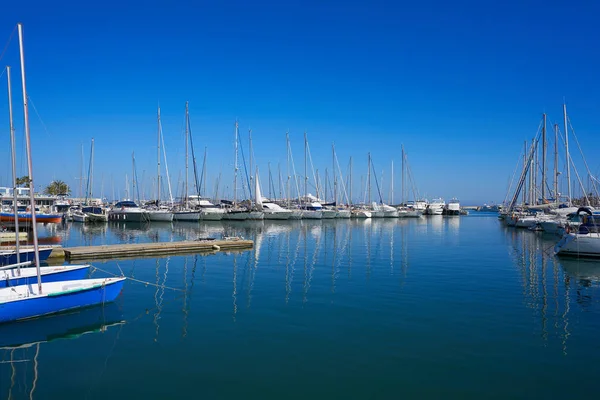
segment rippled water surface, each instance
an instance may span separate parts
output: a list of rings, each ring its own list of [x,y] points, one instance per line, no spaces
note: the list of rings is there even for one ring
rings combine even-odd
[[[595,395],[600,368],[599,262],[557,259],[551,254],[556,238],[505,227],[491,214],[474,214],[464,217],[433,217],[416,220],[387,220],[275,221],[86,226],[76,224],[45,228],[41,234],[46,242],[59,242],[66,246],[182,240],[203,237],[240,236],[255,240],[255,249],[246,252],[95,262],[94,277],[119,272],[149,284],[129,280],[116,304],[0,327],[0,398],[75,399],[188,398],[564,398]]]

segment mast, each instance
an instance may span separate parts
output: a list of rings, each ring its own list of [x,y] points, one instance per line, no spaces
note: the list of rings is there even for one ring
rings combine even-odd
[[[189,123],[189,102],[186,101],[185,112],[185,120],[186,118],[185,127],[185,186],[184,191],[185,201],[184,199],[185,208],[188,209],[189,207],[188,190],[188,186],[189,172],[188,174],[189,166],[189,156],[188,149],[189,129],[188,131]]]
[[[80,201],[84,198],[83,185],[84,176],[83,178],[84,162],[84,146],[82,142],[81,144],[81,154],[80,173],[80,179],[79,177],[80,184],[79,193]]]
[[[405,156],[403,144],[401,145],[402,159],[401,165],[402,164],[401,185],[401,204],[405,206]]]
[[[572,193],[570,175],[570,159],[568,139],[567,113],[566,108],[566,104],[563,104],[564,123],[565,131],[565,143],[566,153],[567,173],[568,195],[568,199],[569,205],[571,205],[572,197]]]
[[[156,198],[158,207],[160,205],[161,187],[161,163],[160,165],[161,157],[161,132],[160,111],[160,107],[158,107],[157,116],[157,196]]]
[[[6,69],[7,73],[8,91],[9,124],[11,147],[12,178],[13,180],[13,206],[15,218],[15,231],[16,239],[15,243],[16,257],[17,264],[20,264],[20,246],[18,234],[19,234],[18,207],[17,182],[16,161],[16,148],[15,131],[13,121],[12,96],[11,83],[11,67],[7,65]],[[18,273],[20,276],[20,266],[18,269]]]
[[[304,185],[304,201],[306,204],[307,194],[307,186],[308,182],[307,169],[307,145],[308,147],[307,140],[307,135],[305,130],[304,135]]]
[[[367,180],[368,200],[368,204],[370,205],[372,201],[371,194],[371,155],[369,151],[368,156],[368,173]]]
[[[391,182],[390,180],[391,190],[390,205],[393,205],[394,203],[394,163],[392,159],[391,164]]]
[[[253,151],[252,146],[252,131],[253,130],[249,129],[249,157],[250,183],[249,193],[250,195],[250,199],[252,199],[253,178],[252,171],[253,173],[252,163],[253,159],[252,155]]]
[[[40,267],[39,251],[35,205],[35,201],[32,156],[30,134],[28,114],[28,98],[26,88],[25,65],[23,39],[23,33],[22,24],[18,23],[19,42],[22,86],[22,91],[24,114],[24,122],[27,158],[28,167],[29,185],[31,211],[32,227],[34,251],[37,274],[38,294],[42,294],[42,285]]]
[[[291,203],[290,182],[291,177],[290,174],[290,150],[289,135],[289,131],[286,132],[287,158],[287,167],[286,165],[287,173],[286,193],[287,203],[287,207],[289,210]]]
[[[132,152],[132,201],[136,202],[135,192],[136,194],[136,182],[135,165],[134,152]]]
[[[239,125],[237,119],[235,123],[234,142],[234,177],[233,198],[233,202],[234,206],[236,205],[237,201],[237,185],[238,163],[238,129]]]
[[[546,199],[546,154],[547,150],[546,129],[546,124],[547,120],[545,112],[543,115],[542,142],[542,174],[541,191],[541,195],[542,203],[545,203]]]
[[[332,164],[333,184],[333,198],[336,205],[337,206],[338,197],[337,194],[337,178],[335,161],[336,157],[335,156],[335,146],[332,142]]]
[[[554,146],[554,193],[555,201],[558,205],[559,202],[558,183],[558,128],[558,124],[554,124],[555,141]]]
[[[90,150],[90,159],[88,168],[87,187],[85,198],[85,204],[88,205],[88,198],[91,201],[93,191],[92,187],[93,181],[92,176],[93,178],[93,171],[94,149],[94,139],[92,138]]]
[[[525,174],[527,168],[526,163],[527,165],[527,141],[524,141],[524,147],[523,166],[523,174]],[[522,201],[523,205],[524,206],[527,201],[527,180],[525,180],[525,186],[523,189]]]
[[[352,191],[353,187],[352,174],[352,156],[350,156],[349,177],[350,177],[349,188],[349,201],[350,203],[349,205],[351,208],[352,204]]]

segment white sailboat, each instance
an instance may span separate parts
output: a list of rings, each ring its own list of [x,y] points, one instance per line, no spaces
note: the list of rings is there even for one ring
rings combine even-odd
[[[160,107],[158,107],[157,116],[158,131],[157,136],[157,194],[155,207],[148,207],[147,209],[149,220],[156,222],[171,222],[173,219],[173,214],[171,210],[167,208],[161,207],[160,201],[161,195],[161,140],[162,134],[160,114]],[[167,179],[169,179],[168,174],[167,175]]]

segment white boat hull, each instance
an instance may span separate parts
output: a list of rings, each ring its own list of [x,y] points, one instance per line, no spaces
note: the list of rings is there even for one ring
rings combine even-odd
[[[357,210],[359,211],[355,211],[352,215],[356,218],[362,218],[360,219],[368,218],[372,218],[372,213],[371,211],[363,210]]]
[[[119,211],[110,211],[107,218],[111,221],[130,222],[145,222],[149,221],[148,213],[144,211],[138,212],[139,211],[134,212],[130,212],[118,210]]]
[[[310,210],[302,210],[302,219],[322,219],[322,211]]]
[[[585,257],[600,257],[600,233],[590,233],[586,234],[570,233],[563,236],[563,237],[555,247],[556,254],[561,255],[565,255]]]
[[[173,215],[173,219],[176,221],[199,221],[200,219],[200,214],[199,212],[191,211],[178,211],[180,212],[175,212]]]
[[[72,219],[74,222],[85,223],[87,219],[87,215],[83,214],[72,214]]]
[[[384,217],[387,218],[398,218],[399,216],[399,214],[397,210],[391,210],[387,211],[384,211]]]
[[[384,216],[384,211],[372,211],[371,213],[371,217],[374,218],[383,218]]]
[[[302,219],[302,214],[303,214],[301,210],[291,210],[291,214],[289,218],[289,219],[294,220],[298,220]]]
[[[351,211],[349,210],[338,210],[336,216],[336,218],[343,219],[347,219],[351,218]]]
[[[526,218],[520,218],[516,220],[515,226],[519,228],[529,228],[533,227],[537,225],[537,222],[536,218],[528,217],[524,217]]]
[[[240,221],[247,220],[248,218],[248,212],[237,212],[233,211],[235,212],[228,212],[224,213],[222,219],[225,220]]]
[[[283,210],[281,211],[264,211],[264,219],[267,220],[286,220],[290,219],[293,213],[293,211],[287,210]]]
[[[174,215],[172,212],[164,211],[151,211],[147,214],[149,215],[149,219],[150,221],[159,222],[170,222],[174,219]]]
[[[90,213],[86,213],[88,223],[89,222],[107,222],[108,220],[108,215],[106,214],[100,214]]]
[[[322,215],[322,219],[332,219],[336,218],[337,212],[336,210],[324,209],[322,210],[321,211]]]
[[[200,220],[207,221],[217,221],[222,220],[225,213],[224,210],[220,209],[204,209],[206,210],[201,210],[200,215]]]

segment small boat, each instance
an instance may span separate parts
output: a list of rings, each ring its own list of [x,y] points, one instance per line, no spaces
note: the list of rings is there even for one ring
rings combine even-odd
[[[561,239],[556,245],[554,249],[556,254],[560,256],[596,257],[600,257],[600,215],[594,214],[586,207],[581,207],[577,213],[582,216],[582,220],[581,224],[576,231],[571,231],[569,226],[566,226],[565,233]]]
[[[446,204],[443,210],[443,215],[461,215],[460,203],[458,199],[454,198],[453,198]]]
[[[112,221],[131,222],[145,222],[149,221],[148,212],[138,206],[135,202],[131,201],[121,201],[116,203],[113,207],[108,213],[108,219]]]
[[[207,199],[196,196],[189,196],[191,204],[197,208],[199,213],[199,219],[207,221],[218,221],[222,219],[225,213],[224,209],[214,204]]]
[[[352,217],[357,218],[372,218],[372,212],[369,210],[365,208],[359,208],[352,210]]]
[[[83,207],[81,211],[86,215],[87,221],[85,222],[98,222],[100,223],[108,221],[108,216],[105,208],[96,206],[87,206]]]
[[[285,208],[279,205],[268,200],[263,200],[262,204],[263,206],[264,219],[269,220],[285,220],[289,219],[292,215],[293,211]]]
[[[71,213],[71,218],[73,222],[85,223],[87,220],[87,216],[82,210],[78,209],[77,210],[73,210]]]
[[[318,202],[312,202],[304,204],[303,204],[301,208],[302,210],[302,219],[322,219],[322,205]]]
[[[77,280],[42,283],[40,292],[38,285],[22,285],[4,288],[0,289],[0,323],[22,320],[74,309],[112,302],[117,298],[121,291],[126,277],[104,278]]]
[[[54,282],[66,280],[75,280],[84,279],[88,274],[90,265],[67,265],[63,266],[40,267],[40,273],[42,282]],[[7,270],[0,270],[0,288],[22,285],[31,285],[37,283],[37,272],[36,268],[28,267],[19,269],[15,267]]]
[[[439,199],[435,199],[427,205],[427,209],[425,210],[425,214],[428,215],[442,215],[444,210],[445,204],[444,200],[441,198],[437,198]]]
[[[58,214],[44,213],[36,212],[36,222],[39,223],[57,223],[57,224],[62,222],[62,215]],[[15,222],[15,217],[14,213],[4,212],[0,212],[0,222]],[[17,214],[19,223],[31,223],[32,221],[31,213],[27,212],[21,213],[21,212]]]
[[[0,250],[0,265],[9,265],[17,263],[17,251],[14,249],[8,249],[6,250]],[[34,249],[30,248],[25,249],[21,248],[19,251],[19,261],[21,262],[34,261],[35,257],[35,253]],[[40,262],[45,261],[50,255],[53,249],[52,247],[48,247],[39,249],[39,256]]]

